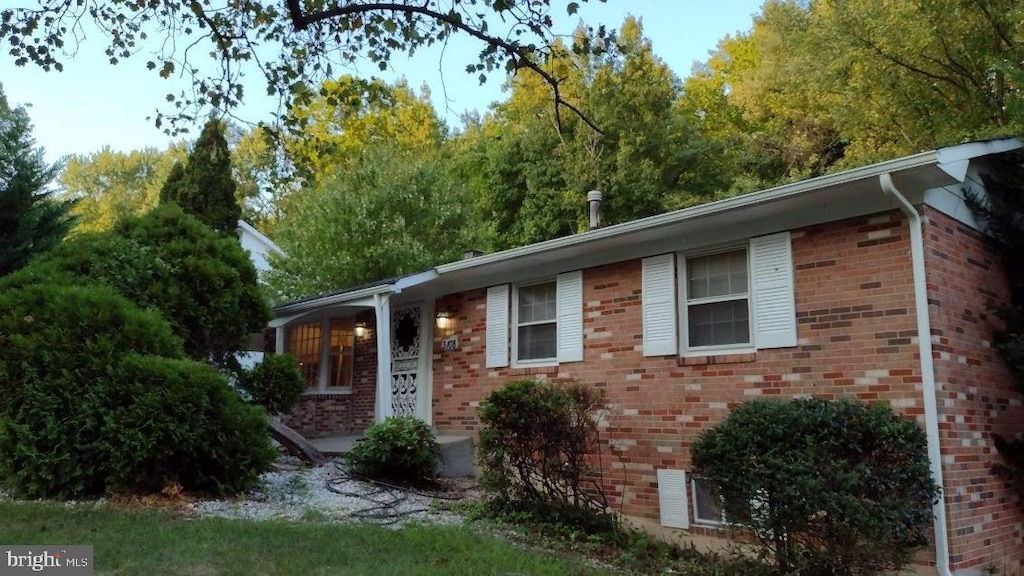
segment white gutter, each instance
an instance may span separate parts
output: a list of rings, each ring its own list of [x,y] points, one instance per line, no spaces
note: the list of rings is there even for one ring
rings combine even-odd
[[[603,239],[673,224],[718,213],[776,201],[820,189],[872,178],[885,174],[935,164],[938,158],[938,151],[929,151],[877,164],[836,173],[769,189],[662,214],[564,237],[441,265],[435,268],[440,275],[460,270],[513,259]]]
[[[389,293],[395,291],[395,285],[391,283],[373,286],[353,291],[317,298],[280,306],[273,309],[276,315],[281,316],[337,304],[385,293]]]
[[[879,179],[882,190],[897,200],[901,209],[908,216],[910,237],[915,303],[921,372],[925,430],[931,473],[934,480],[944,490],[934,505],[936,569],[939,576],[950,576],[947,518],[938,423],[937,398],[927,291],[922,219],[920,214],[895,186],[889,172],[880,175]]]

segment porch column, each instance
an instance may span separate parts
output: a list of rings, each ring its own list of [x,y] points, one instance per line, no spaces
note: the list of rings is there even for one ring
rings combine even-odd
[[[377,355],[378,364],[377,369],[376,400],[375,418],[378,423],[393,415],[391,379],[391,358],[390,311],[389,294],[374,294],[375,307]]]
[[[285,344],[286,330],[284,326],[276,326],[275,341],[275,354],[283,354],[285,351]]]

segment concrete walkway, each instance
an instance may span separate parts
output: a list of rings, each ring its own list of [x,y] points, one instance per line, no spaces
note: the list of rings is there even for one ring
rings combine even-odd
[[[438,470],[438,476],[445,478],[454,478],[475,476],[474,465],[475,455],[472,436],[450,435],[437,435],[437,440],[441,447],[442,457],[442,462]],[[335,456],[348,452],[361,437],[361,435],[350,435],[313,439],[309,440],[315,447],[327,456]]]

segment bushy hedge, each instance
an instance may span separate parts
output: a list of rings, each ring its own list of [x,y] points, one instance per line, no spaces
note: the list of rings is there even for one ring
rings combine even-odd
[[[238,373],[238,386],[248,394],[252,402],[263,407],[271,414],[287,414],[296,407],[307,387],[295,358],[288,354],[265,354],[262,362],[251,369]]]
[[[403,482],[416,482],[435,477],[441,460],[441,450],[433,431],[425,422],[413,417],[393,417],[372,426],[365,431],[363,438],[358,441],[351,451],[345,454],[345,461],[352,471],[368,477]]]
[[[54,253],[38,259],[18,273],[4,280],[4,285],[12,287],[45,282],[69,284],[96,283],[109,286],[137,305],[159,310],[183,341],[186,354],[193,359],[230,363],[234,353],[245,349],[251,333],[263,330],[270,315],[267,302],[258,283],[256,270],[236,238],[220,236],[174,204],[165,204],[141,216],[122,219],[112,231],[86,234],[66,241]]]
[[[580,383],[560,383],[523,380],[511,382],[491,393],[479,409],[481,425],[478,458],[482,469],[481,484],[507,503],[529,507],[552,506],[563,509],[604,510],[607,504],[601,487],[594,477],[597,468],[593,465],[592,456],[600,453],[599,436],[594,412],[603,408],[603,396],[594,389]]]
[[[910,561],[914,549],[927,543],[932,524],[932,506],[940,492],[931,478],[925,434],[916,423],[893,413],[885,403],[868,404],[854,400],[795,399],[791,400],[756,400],[739,405],[724,422],[702,433],[690,448],[693,473],[703,478],[720,495],[727,521],[750,528],[778,569],[787,574],[869,574],[898,569]]]
[[[0,289],[0,434],[0,478],[9,492],[25,497],[72,498],[124,490],[151,490],[176,482],[188,489],[234,492],[246,488],[273,458],[262,409],[246,405],[227,385],[226,379],[212,367],[184,359],[183,344],[158,312],[139,308],[109,287],[98,285],[75,286],[45,283]]]

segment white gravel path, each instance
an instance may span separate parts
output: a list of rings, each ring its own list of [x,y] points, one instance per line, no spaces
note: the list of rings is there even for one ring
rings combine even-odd
[[[439,509],[433,498],[402,491],[382,491],[372,484],[353,480],[338,481],[343,472],[334,460],[321,467],[271,472],[261,475],[259,486],[244,499],[196,501],[189,506],[201,516],[263,521],[272,519],[347,522],[367,521],[399,527],[409,522],[449,525],[462,523],[462,517],[455,513]],[[340,494],[327,488],[329,481],[332,487],[344,493]]]

